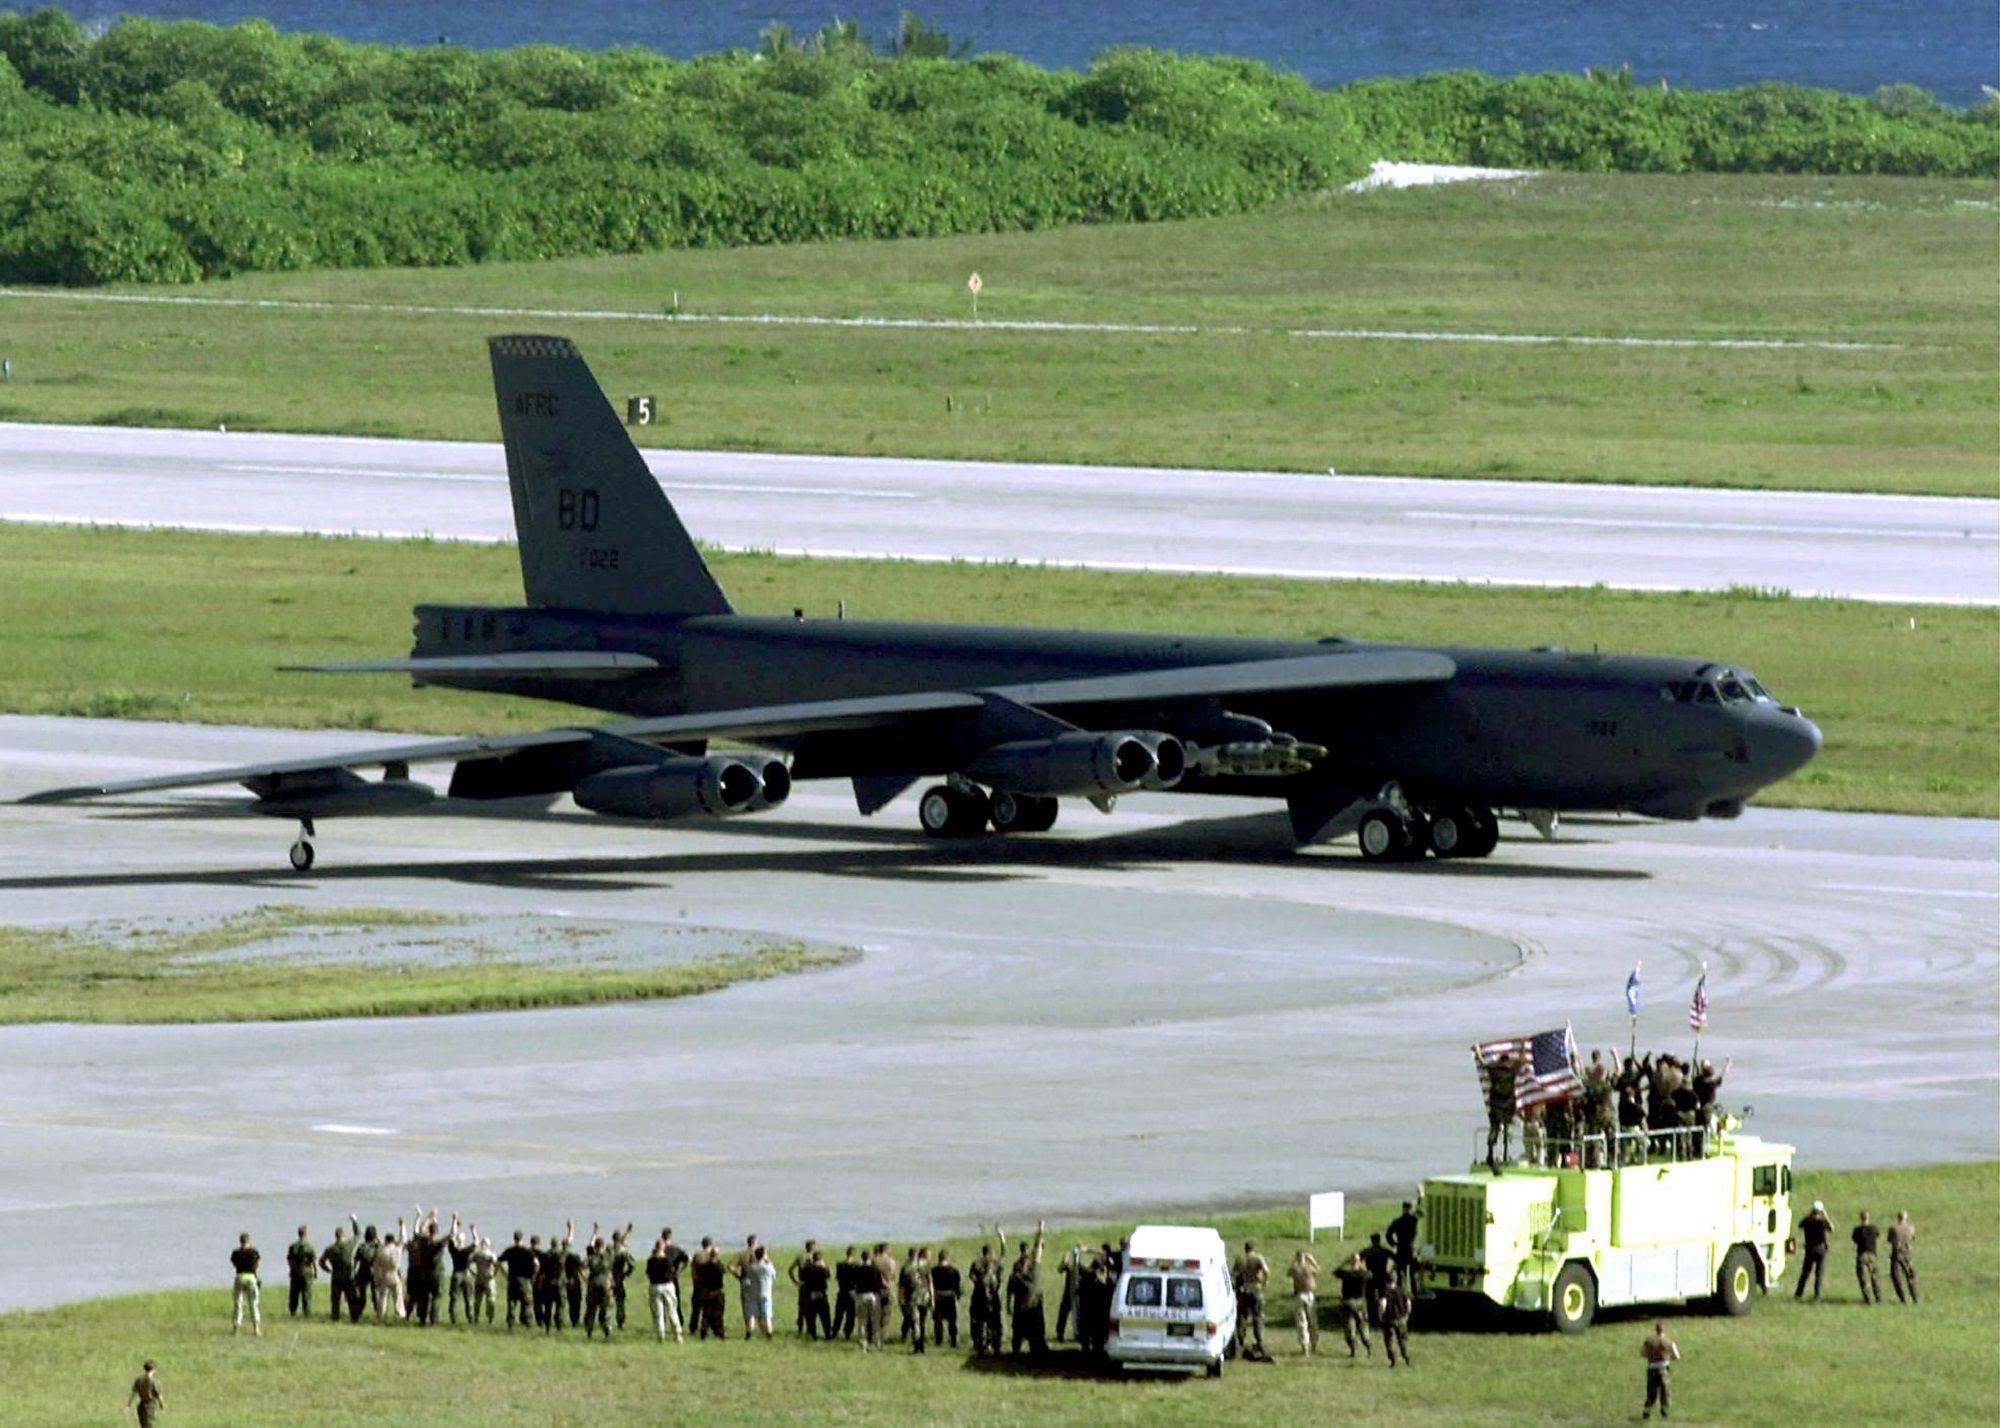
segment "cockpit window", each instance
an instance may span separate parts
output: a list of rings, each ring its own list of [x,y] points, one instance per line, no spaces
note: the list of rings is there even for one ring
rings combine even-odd
[[[1699,683],[1696,693],[1697,702],[1705,704],[1716,704],[1720,702],[1718,693],[1715,686],[1704,681]]]
[[[1744,684],[1734,677],[1725,677],[1720,684],[1720,693],[1723,700],[1728,703],[1749,702],[1754,698]]]
[[[1746,676],[1744,681],[1754,697],[1761,702],[1775,702],[1775,700],[1758,681],[1753,678]]]

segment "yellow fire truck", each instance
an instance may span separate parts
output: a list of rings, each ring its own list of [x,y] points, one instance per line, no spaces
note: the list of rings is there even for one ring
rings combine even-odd
[[[1733,1121],[1718,1129],[1631,1133],[1537,1146],[1536,1160],[1425,1180],[1419,1254],[1424,1266],[1420,1292],[1442,1305],[1484,1302],[1544,1317],[1558,1331],[1574,1333],[1587,1328],[1601,1307],[1710,1299],[1726,1315],[1747,1314],[1756,1293],[1781,1279],[1791,1224],[1792,1147],[1737,1133]]]

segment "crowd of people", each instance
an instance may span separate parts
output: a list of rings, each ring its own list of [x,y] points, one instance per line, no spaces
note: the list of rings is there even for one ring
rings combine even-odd
[[[1046,1355],[1051,1340],[1042,1280],[1046,1229],[1012,1249],[1000,1226],[962,1269],[945,1246],[910,1245],[899,1260],[888,1243],[848,1247],[835,1259],[811,1239],[782,1271],[755,1234],[730,1255],[705,1236],[689,1251],[664,1227],[640,1258],[630,1225],[579,1237],[572,1221],[548,1237],[516,1231],[502,1248],[457,1214],[418,1211],[386,1232],[351,1215],[322,1248],[303,1224],[284,1251],[290,1315],[312,1318],[323,1279],[326,1317],[353,1322],[488,1325],[548,1334],[579,1330],[588,1338],[625,1331],[642,1284],[646,1318],[659,1341],[729,1337],[728,1291],[734,1286],[741,1336],[772,1338],[779,1273],[796,1289],[794,1331],[807,1339],[854,1343],[866,1352],[906,1344],[913,1353],[959,1344],[961,1312],[973,1354]],[[1382,1337],[1387,1364],[1409,1363],[1408,1330],[1413,1301],[1419,1209],[1406,1202],[1399,1217],[1331,1271],[1340,1289],[1335,1317],[1351,1356],[1374,1353],[1373,1336]],[[1068,1246],[1056,1262],[1055,1342],[1070,1339],[1087,1354],[1105,1353],[1127,1243]],[[1272,1267],[1248,1240],[1231,1267],[1239,1314],[1231,1352],[1266,1361],[1265,1303]],[[234,1277],[232,1331],[261,1334],[262,1255],[245,1232],[230,1257]],[[1286,1267],[1301,1353],[1319,1348],[1319,1261],[1302,1247]]]
[[[1531,1164],[1580,1164],[1587,1168],[1701,1156],[1718,1117],[1717,1098],[1732,1062],[1727,1058],[1720,1069],[1706,1059],[1683,1059],[1662,1051],[1641,1055],[1594,1049],[1577,1073],[1582,1086],[1575,1096],[1517,1110],[1513,1068],[1491,1067],[1486,1078],[1488,1122],[1487,1161],[1494,1169],[1512,1154],[1511,1137],[1514,1120],[1520,1121],[1523,1157]]]
[[[728,1257],[707,1235],[690,1252],[664,1227],[640,1259],[630,1224],[608,1231],[596,1224],[580,1239],[572,1221],[547,1238],[517,1230],[502,1248],[458,1215],[419,1211],[387,1232],[352,1215],[321,1249],[303,1224],[285,1251],[289,1314],[311,1318],[320,1279],[326,1280],[326,1314],[334,1320],[485,1325],[550,1333],[581,1329],[587,1338],[623,1331],[641,1283],[653,1332],[660,1341],[729,1337],[728,1290],[735,1285],[742,1336],[772,1338],[778,1266],[755,1234]],[[865,1351],[887,1347],[893,1315],[898,1339],[920,1354],[930,1345],[958,1347],[961,1304],[974,1353],[999,1354],[1007,1326],[1013,1353],[1045,1353],[1048,1343],[1041,1275],[1045,1234],[1043,1226],[1010,1257],[1006,1234],[995,1225],[992,1239],[962,1271],[945,1247],[910,1246],[900,1262],[886,1242],[850,1247],[833,1260],[812,1239],[782,1272],[797,1291],[795,1330],[810,1339],[856,1342]],[[1089,1252],[1076,1245],[1063,1256],[1056,1338],[1074,1328],[1078,1345],[1101,1353],[1109,1328],[1111,1296],[1124,1251],[1105,1244]],[[244,1233],[233,1253],[233,1331],[261,1334],[261,1253]]]

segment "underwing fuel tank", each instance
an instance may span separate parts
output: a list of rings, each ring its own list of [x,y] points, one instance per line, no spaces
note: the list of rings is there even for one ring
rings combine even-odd
[[[698,813],[722,817],[781,805],[790,792],[790,771],[780,761],[755,762],[725,755],[699,759],[687,758],[614,768],[590,775],[577,784],[571,794],[578,807],[607,816],[648,819],[670,819]]]
[[[425,806],[436,798],[430,786],[409,780],[406,768],[379,781],[367,780],[347,769],[326,769],[309,772],[267,776],[245,783],[258,798],[253,811],[268,816],[303,819],[358,815],[384,815],[406,812]]]

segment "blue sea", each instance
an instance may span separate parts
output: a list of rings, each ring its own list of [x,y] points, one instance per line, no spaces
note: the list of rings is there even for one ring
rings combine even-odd
[[[1242,0],[1229,4],[1160,0],[1130,6],[1062,0],[813,0],[515,0],[511,2],[377,0],[165,0],[115,4],[74,0],[66,7],[86,22],[106,22],[122,12],[226,22],[259,15],[283,28],[325,31],[349,38],[419,44],[447,41],[481,48],[544,41],[597,48],[634,43],[681,57],[754,43],[759,29],[775,19],[806,33],[836,15],[856,14],[869,34],[885,34],[905,7],[983,51],[1008,51],[1045,66],[1080,67],[1103,48],[1134,42],[1186,51],[1249,55],[1299,72],[1318,84],[1461,67],[1502,74],[1630,64],[1637,78],[1705,89],[1781,80],[1866,93],[1888,83],[1914,83],[1957,105],[1979,101],[1984,84],[2000,87],[2000,0],[1569,0],[1378,0],[1366,5],[1333,0]]]

